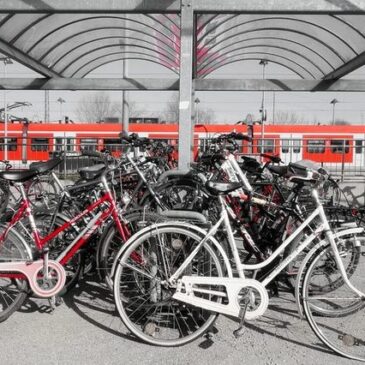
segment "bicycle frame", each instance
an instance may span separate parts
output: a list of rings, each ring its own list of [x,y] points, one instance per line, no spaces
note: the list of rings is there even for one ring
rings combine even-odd
[[[107,183],[105,176],[100,179],[105,189],[103,196],[86,208],[86,209],[64,224],[48,234],[44,237],[41,237],[37,229],[29,200],[26,195],[24,188],[22,184],[18,184],[22,197],[22,202],[20,208],[13,217],[4,232],[0,237],[0,244],[4,241],[11,228],[21,220],[24,216],[28,217],[30,224],[34,242],[39,252],[41,252],[47,244],[54,239],[57,235],[66,230],[71,226],[106,203],[108,203],[108,207],[97,213],[93,217],[64,251],[59,255],[55,261],[64,266],[74,255],[88,240],[93,233],[111,216],[116,224],[117,229],[124,241],[129,235],[127,228],[121,223],[115,201]],[[24,279],[24,275],[11,273],[9,274],[2,274],[2,276],[10,276],[14,278]]]
[[[221,214],[220,218],[176,271],[166,282],[171,286],[176,286],[177,288],[174,298],[200,307],[230,315],[239,316],[240,308],[237,298],[241,289],[245,287],[250,287],[255,289],[261,294],[262,304],[258,310],[251,313],[248,319],[252,319],[263,314],[267,307],[268,303],[268,296],[264,289],[284,268],[319,236],[324,234],[333,251],[335,259],[345,283],[349,288],[361,298],[365,298],[365,294],[354,287],[349,280],[337,247],[334,235],[331,230],[323,208],[318,198],[318,194],[314,189],[313,194],[317,207],[313,213],[277,248],[269,258],[257,264],[242,264],[235,241],[229,218],[228,207],[225,202],[223,197],[219,197],[221,205]],[[222,224],[226,230],[229,244],[232,251],[235,264],[238,272],[239,278],[204,277],[184,276],[180,279],[178,279],[189,265],[202,247],[216,232]],[[254,279],[246,279],[244,270],[249,270],[253,271],[261,269],[272,263],[299,234],[304,231],[305,227],[316,219],[318,216],[321,222],[313,232],[261,282]],[[210,293],[214,296],[228,296],[228,304],[224,304],[212,302],[207,299],[199,298],[194,295],[194,291],[199,292],[203,292]],[[227,294],[219,293],[216,290],[201,289],[197,285],[221,285],[225,287]]]

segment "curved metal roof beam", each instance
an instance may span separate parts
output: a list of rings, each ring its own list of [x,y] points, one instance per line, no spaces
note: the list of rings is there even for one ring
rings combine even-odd
[[[229,55],[229,57],[234,57],[237,55],[244,54],[246,53],[241,53],[235,54],[235,52],[240,52],[247,49],[255,48],[280,50],[298,56],[302,59],[306,61],[318,71],[323,76],[327,73],[324,71],[310,59],[302,54],[295,51],[291,49],[280,46],[263,44],[252,44],[254,45],[243,46],[219,55],[223,56],[225,60],[227,58],[225,56]],[[214,59],[204,65],[198,65],[198,73],[202,69],[213,67],[215,63],[220,63],[219,59]]]
[[[35,26],[41,22],[45,19],[53,15],[54,14],[48,13],[50,14],[46,14],[40,18],[37,19],[31,23],[26,27],[25,27],[10,40],[9,43],[12,44],[16,42],[20,37]]]
[[[168,22],[175,27],[180,29],[180,25],[174,22],[171,18],[172,17],[167,16],[167,14],[144,14],[144,15],[152,20],[157,22],[162,25],[162,26],[168,30],[177,37],[180,37],[180,32],[175,32],[175,30],[168,27],[167,23],[165,22]],[[160,20],[159,18],[160,16],[166,20],[167,21]],[[175,18],[178,18],[176,15]]]
[[[254,41],[259,41],[272,40],[279,43],[286,43],[293,44],[299,47],[302,47],[322,60],[324,64],[328,65],[333,71],[336,68],[330,64],[327,59],[317,52],[311,48],[306,46],[301,43],[291,40],[285,38],[275,37],[256,37],[246,38],[236,42],[233,42],[221,48],[220,47],[218,56],[224,55],[223,56],[235,51],[235,49],[231,50],[226,50],[233,46],[240,45],[247,42]],[[212,61],[217,57],[217,53],[213,53],[207,56],[201,63],[198,63],[198,67],[205,66],[203,65],[208,64]],[[236,48],[239,49],[241,48]],[[226,52],[221,52],[224,51]]]
[[[125,39],[134,41],[143,42],[151,46],[161,50],[159,53],[163,54],[163,52],[167,50],[159,46],[157,46],[153,43],[145,40],[143,39],[131,37],[111,36],[105,36],[107,37],[102,37],[93,39],[87,42],[82,43],[69,50],[66,52],[52,64],[52,68],[55,68],[57,64],[67,57],[69,57],[71,53],[88,44],[90,44],[102,40],[121,39]],[[169,53],[170,56],[175,57],[176,55]],[[166,58],[168,58],[169,57],[165,54]],[[119,46],[122,47],[122,45]]]
[[[122,60],[127,60],[132,59],[150,62],[154,63],[166,68],[171,71],[177,74],[179,73],[172,68],[171,69],[168,65],[162,64],[161,64],[160,60],[156,60],[153,58],[148,58],[136,56],[131,55],[133,56],[121,57],[113,60],[109,60],[99,64],[86,72],[81,73],[80,71],[84,68],[91,65],[91,64],[95,62],[100,61],[104,58],[111,56],[116,56],[121,54],[125,54],[125,52],[115,52],[117,53],[112,53],[101,56],[90,61],[81,66],[78,70],[73,73],[70,77],[78,77],[82,78],[97,68],[102,66],[103,65],[117,61]]]
[[[96,32],[100,31],[109,30],[128,30],[128,31],[136,33],[141,34],[141,37],[147,37],[151,38],[156,41],[156,38],[149,33],[136,29],[121,27],[116,27],[112,26],[110,27],[95,28],[91,30],[85,30],[81,32],[76,33],[64,39],[56,44],[43,54],[39,59],[39,61],[41,61],[52,52],[65,43],[71,40],[74,42],[73,38],[77,37],[77,36],[90,33],[96,31]],[[158,40],[167,48],[173,52],[171,52],[167,51],[172,55],[176,54],[176,51],[168,44],[163,41]],[[66,49],[65,53],[70,51],[68,51]],[[158,47],[155,43],[154,46]],[[141,41],[145,39],[141,38]]]
[[[222,14],[208,14],[208,16],[206,15],[198,15],[197,18],[197,35],[199,35],[199,34],[205,26],[207,26],[208,23],[214,20]],[[199,21],[204,17],[208,18],[207,19],[206,21],[200,24],[199,25]],[[236,16],[237,15],[233,15],[232,17]],[[197,37],[197,41],[199,38],[200,37]]]
[[[0,28],[8,22],[15,14],[7,14],[1,19],[0,24]]]
[[[104,65],[120,61],[129,60],[135,60],[149,62],[153,63],[168,69],[169,71],[173,71],[175,74],[179,74],[176,71],[172,70],[168,67],[157,62],[153,60],[149,60],[141,58],[135,57],[130,57],[126,58],[119,58],[104,62],[94,67],[90,70],[86,71],[88,72],[80,76],[80,78],[83,78],[92,72],[100,67],[104,66]]]
[[[365,28],[364,17],[360,15],[352,14],[336,14],[338,15],[334,16],[336,19],[340,19],[344,22],[349,26],[356,30],[360,35],[365,36]]]
[[[319,15],[310,15],[311,19],[318,16],[323,17],[325,16],[325,20],[333,20],[343,25],[348,28],[362,38],[360,42],[362,43],[363,40],[365,40],[365,32],[363,33],[355,26],[350,23],[342,18],[341,19],[341,15],[326,14],[326,15],[323,14]],[[222,22],[218,23],[214,28],[210,28],[208,32],[207,32],[202,36],[208,35],[217,29],[221,26],[227,23],[230,19],[223,19]],[[284,19],[291,19],[302,20],[303,15],[291,15],[291,17],[284,17]],[[328,23],[328,27],[323,27],[321,28],[331,32],[332,34],[337,35],[337,33],[328,29],[332,26]],[[272,19],[283,18],[284,14],[279,15],[281,16],[271,16]],[[312,25],[317,25],[317,23],[310,21],[309,23]],[[241,16],[242,18],[242,14],[238,14],[235,16],[231,18],[233,18]],[[344,28],[343,32],[347,32],[349,30]],[[261,16],[260,20],[265,18]],[[200,41],[202,37],[197,40]],[[252,13],[250,16],[252,17]]]
[[[258,60],[265,59],[273,63],[279,64],[295,73],[299,76],[304,79],[309,77],[316,79],[314,75],[303,66],[281,55],[265,52],[247,52],[238,56],[242,57],[248,55],[248,58],[244,57],[236,60],[231,59],[217,64],[213,67],[205,70],[201,70],[202,76],[204,77],[210,74],[220,68],[226,65],[236,62],[250,60]],[[279,59],[280,61],[276,60]]]
[[[205,14],[198,17],[198,21],[197,34],[198,35],[197,40],[197,44],[201,39],[201,38],[217,29],[220,25],[224,24],[233,19],[239,16],[240,15],[234,14],[216,14],[209,18],[206,14]],[[199,37],[199,34],[201,34],[204,27],[205,27],[210,23],[213,21],[217,20],[218,19],[217,23],[214,27],[210,28],[208,32],[204,33],[203,35]],[[206,21],[199,25],[199,20],[203,18],[203,17],[207,17],[208,18]],[[219,18],[223,19],[218,24]]]
[[[29,48],[26,52],[30,53],[41,43],[48,37],[61,30],[65,28],[73,25],[77,23],[86,22],[91,21],[97,19],[112,19],[121,20],[138,24],[160,34],[178,47],[180,47],[174,40],[163,33],[159,30],[150,26],[145,23],[129,18],[114,16],[107,15],[105,16],[100,16],[90,17],[78,19],[68,23],[63,24],[63,25],[56,28],[49,32],[44,35]]]
[[[106,49],[115,48],[121,49],[121,45],[112,44],[110,45],[106,45],[96,48],[84,53],[78,58],[70,62],[59,71],[60,74],[63,74],[69,68],[77,62],[81,60],[85,57],[90,55],[95,52]],[[151,51],[151,53],[157,58],[161,58],[157,55],[159,55],[163,58],[166,58],[165,62],[171,62],[171,64],[175,64],[175,60],[172,58],[167,57],[163,54],[151,48],[137,45],[129,44],[130,45],[126,45],[131,49],[124,51],[127,53],[136,53],[132,49],[137,48],[142,50]],[[146,54],[142,52],[137,52],[139,54],[143,54],[147,56],[149,56],[148,52],[147,54]]]
[[[303,23],[308,24],[321,30],[329,34],[333,37],[337,39],[355,55],[358,53],[345,41],[340,37],[332,32],[316,24],[311,23],[307,21],[301,20],[296,19],[288,17],[262,17],[262,18],[250,20],[242,23],[236,24],[228,28],[217,34],[206,42],[204,46],[208,48],[209,44],[211,43],[219,37],[235,29],[252,23],[266,21],[266,20],[273,21],[278,21],[282,20],[291,21],[294,23]],[[313,36],[309,33],[302,31],[297,30],[299,29],[303,29],[303,27],[298,27],[298,29],[282,28],[278,29],[284,29],[306,35],[309,37],[318,41],[329,48],[336,54],[335,48],[329,46],[326,42],[319,38]],[[278,28],[270,26],[265,27],[265,29],[271,29],[276,30]],[[338,55],[344,63],[347,60],[344,58],[337,52]],[[231,35],[224,39],[228,39],[233,36]],[[263,29],[263,27],[258,27],[257,29]],[[201,41],[202,42],[204,38],[202,38]],[[252,28],[248,30],[253,30]]]
[[[325,57],[318,53],[312,48],[306,46],[301,43],[291,40],[284,38],[277,37],[272,36],[252,37],[243,39],[237,42],[232,43],[220,48],[218,52],[212,53],[205,58],[199,63],[198,59],[198,67],[203,66],[213,61],[220,56],[226,56],[235,51],[241,49],[245,44],[250,45],[257,45],[257,42],[264,42],[260,45],[263,47],[270,46],[274,46],[287,48],[288,47],[292,50],[300,53],[306,59],[314,64],[320,69],[324,72],[323,69],[328,69],[333,70],[336,68],[330,64]],[[304,56],[305,53],[309,56]]]
[[[355,32],[361,36],[365,41],[365,35],[354,26],[350,23],[344,19],[339,15],[329,14],[329,16],[343,23],[350,28]]]
[[[211,51],[227,41],[233,40],[234,38],[247,34],[264,31],[272,32],[277,31],[277,32],[290,33],[303,36],[304,37],[313,40],[319,44],[325,49],[328,49],[330,52],[332,54],[339,59],[341,63],[346,62],[343,58],[335,49],[319,39],[301,31],[284,28],[273,28],[261,27],[263,28],[258,28],[246,30],[235,34],[234,36],[229,36],[224,38],[217,42],[211,47],[204,47],[206,50],[199,55],[199,61],[203,57],[210,51]],[[216,50],[219,51],[219,48]]]
[[[341,42],[348,48],[356,55],[358,54],[354,48],[346,41],[338,35],[330,30],[327,29],[321,26],[316,23],[313,23],[307,20],[296,18],[289,16],[283,17],[285,16],[273,17],[268,16],[264,16],[259,18],[246,21],[234,25],[225,29],[214,37],[204,45],[209,44],[214,39],[222,35],[235,29],[245,25],[268,20],[274,21],[278,21],[282,20],[295,22],[302,23],[315,27],[323,31],[328,33],[335,38],[336,38]],[[225,23],[221,23],[220,26]],[[201,41],[204,39],[202,37]]]

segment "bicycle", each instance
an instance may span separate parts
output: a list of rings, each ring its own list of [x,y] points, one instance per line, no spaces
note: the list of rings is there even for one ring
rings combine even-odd
[[[354,251],[359,261],[363,258],[356,241],[356,236],[363,233],[363,228],[353,228],[333,233],[317,194],[313,189],[313,197],[317,208],[304,221],[265,261],[255,264],[242,264],[229,220],[230,211],[223,196],[242,187],[242,183],[214,183],[209,181],[205,187],[218,197],[221,209],[220,218],[208,232],[194,225],[175,222],[154,224],[144,229],[129,239],[118,254],[113,268],[115,302],[120,316],[125,325],[136,337],[150,344],[164,346],[177,346],[185,344],[200,336],[211,327],[219,313],[239,318],[240,324],[234,335],[243,335],[244,321],[258,318],[264,314],[269,304],[269,297],[266,288],[288,265],[296,257],[308,247],[316,243],[303,262],[297,282],[297,305],[303,307],[307,319],[317,336],[334,351],[346,357],[365,361],[365,355],[351,354],[349,349],[344,349],[324,336],[319,327],[318,317],[332,323],[337,317],[333,315],[326,316],[323,310],[327,303],[327,296],[335,290],[347,286],[352,294],[348,313],[341,312],[341,316],[347,316],[364,308],[365,294],[351,284],[343,262],[350,250]],[[257,271],[263,269],[279,257],[290,244],[311,223],[316,224],[316,230],[305,238],[289,256],[284,258],[262,281],[256,279]],[[326,263],[331,265],[332,274],[337,276],[336,288],[318,283],[315,287],[311,287],[311,282],[325,269],[318,264],[324,254],[318,255],[318,250],[330,255]],[[231,266],[228,256],[214,236],[220,227],[226,231],[230,248],[234,257],[235,269]],[[360,343],[355,335],[344,334],[341,338],[347,343]],[[358,261],[356,267],[352,267],[351,277],[357,276],[361,266]],[[312,177],[297,176],[297,180],[313,182]],[[352,241],[347,248],[337,247],[347,241]],[[322,297],[323,304],[320,297],[316,296],[319,292]],[[236,269],[238,277],[233,276]],[[312,295],[314,304],[311,304]]]
[[[14,185],[19,189],[21,196],[21,203],[18,210],[7,224],[2,226],[0,239],[0,321],[4,321],[21,306],[28,294],[28,285],[35,296],[42,298],[50,298],[52,306],[57,295],[61,294],[66,282],[66,273],[64,267],[79,251],[89,240],[92,235],[111,217],[119,234],[125,241],[130,234],[118,215],[118,208],[108,184],[106,176],[111,169],[104,172],[98,180],[103,188],[103,192],[99,198],[69,220],[46,235],[41,237],[36,226],[31,204],[26,194],[24,184],[36,176],[38,171],[27,170],[23,171],[10,171],[0,172],[0,178]],[[56,258],[50,259],[50,251],[49,247],[53,240],[66,232],[79,222],[84,223],[85,218],[87,222],[78,233],[69,245],[59,252]],[[29,220],[32,239],[31,245],[13,227],[25,217]]]

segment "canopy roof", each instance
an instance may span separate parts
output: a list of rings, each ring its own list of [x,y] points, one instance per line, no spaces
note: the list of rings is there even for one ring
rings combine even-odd
[[[0,52],[6,54],[47,77],[82,78],[100,66],[123,59],[136,59],[157,63],[179,75],[180,61],[181,30],[179,14],[128,14],[106,13],[88,14],[77,13],[4,13],[0,14]],[[317,14],[197,14],[196,18],[193,66],[196,78],[203,78],[225,65],[242,61],[264,59],[285,67],[304,79],[328,79],[340,77],[365,63],[365,16],[353,14],[328,15]]]

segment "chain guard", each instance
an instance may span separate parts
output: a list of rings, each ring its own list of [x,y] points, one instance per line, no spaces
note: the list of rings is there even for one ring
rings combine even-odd
[[[250,289],[249,297],[250,301],[246,312],[245,319],[250,320],[256,319],[264,314],[268,307],[269,301],[267,290],[259,281],[252,279],[217,277],[184,276],[177,283],[176,293],[172,297],[179,301],[187,303],[201,308],[235,317],[239,317],[242,299],[240,296],[242,289]],[[211,296],[214,300],[206,299],[196,295]],[[214,289],[207,288],[208,285],[214,286]]]
[[[12,262],[0,263],[0,272],[13,273],[20,273],[25,275],[34,294],[41,298],[49,298],[58,294],[63,288],[65,284],[66,280],[66,273],[62,265],[55,261],[49,259],[48,267],[52,274],[51,278],[52,282],[52,286],[50,287],[41,286],[39,281],[41,281],[42,273],[43,268],[44,269],[44,260],[38,260],[33,262]]]

